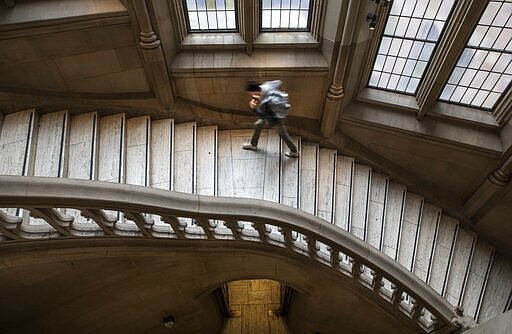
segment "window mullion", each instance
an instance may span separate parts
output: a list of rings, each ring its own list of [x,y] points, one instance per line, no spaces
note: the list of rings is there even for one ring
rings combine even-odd
[[[370,33],[372,34],[369,47],[366,53],[367,57],[364,62],[365,66],[363,68],[363,72],[360,83],[359,90],[360,91],[365,88],[369,80],[372,71],[373,65],[377,56],[378,51],[380,43],[384,35],[384,31],[386,24],[386,19],[388,16],[391,8],[391,4],[387,6],[379,6],[376,14],[377,16],[375,29]]]
[[[487,0],[476,0],[474,1],[457,1],[452,17],[447,23],[446,30],[441,40],[422,81],[416,97],[419,108],[417,118],[422,119],[430,107],[435,103],[457,62],[459,54],[464,48],[471,34],[487,4]]]

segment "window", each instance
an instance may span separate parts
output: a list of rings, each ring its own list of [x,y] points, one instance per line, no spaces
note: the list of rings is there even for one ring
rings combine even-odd
[[[309,15],[313,1],[307,0],[261,0],[261,27],[260,25],[261,31],[308,31],[310,26],[310,15]]]
[[[493,109],[503,93],[510,87],[512,76],[512,1],[490,1],[473,32],[441,94],[440,100],[488,110]]]
[[[187,15],[186,16],[188,28],[188,32],[232,32],[237,31],[237,12],[235,4],[235,0],[185,0],[184,4]]]
[[[168,1],[170,8],[176,17],[175,33],[182,49],[197,49],[205,47],[211,49],[245,49],[250,53],[254,48],[277,47],[282,47],[286,48],[299,46],[309,48],[317,48],[320,44],[323,23],[325,16],[325,7],[328,0],[183,0]]]
[[[395,0],[390,11],[369,79],[368,86],[376,88],[410,94],[415,94],[442,33],[453,6],[455,0]]]

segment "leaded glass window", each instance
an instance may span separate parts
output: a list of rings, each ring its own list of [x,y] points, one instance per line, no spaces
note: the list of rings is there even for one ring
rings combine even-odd
[[[261,31],[308,31],[310,26],[311,8],[313,0],[261,0]]]
[[[489,110],[493,109],[503,93],[510,87],[512,76],[512,1],[490,1],[471,36],[441,94],[440,100]]]
[[[395,0],[390,11],[384,30],[369,80],[368,86],[393,91],[410,94],[415,94],[443,31],[455,0]]]
[[[187,16],[186,14],[189,32],[223,32],[236,31],[237,29],[236,9],[235,0],[184,0]]]

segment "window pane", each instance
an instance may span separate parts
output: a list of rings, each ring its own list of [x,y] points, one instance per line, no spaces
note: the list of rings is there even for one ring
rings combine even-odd
[[[309,2],[311,1],[307,0],[301,0],[300,4],[300,8],[303,9],[309,9],[309,4],[310,6]]]
[[[375,64],[374,69],[379,71],[382,70],[385,60],[386,57],[382,55],[378,55]]]
[[[308,23],[307,18],[308,20],[308,11],[302,10],[300,10],[299,17],[299,21],[298,28],[307,28]]]
[[[441,99],[446,100],[448,100],[452,94],[456,86],[447,84],[445,86],[441,95]]]
[[[380,77],[381,72],[373,71],[371,75],[370,80],[371,85],[377,86],[376,85],[378,84]]]
[[[507,27],[512,18],[512,3],[508,1],[491,0],[485,9],[465,48],[460,57],[457,65],[448,82],[456,85],[453,96],[447,96],[443,93],[440,98],[441,100],[460,103],[483,109],[492,109],[510,84],[512,76],[507,73],[507,69],[510,65],[512,58],[512,52],[508,49],[512,36],[512,30]],[[460,82],[454,83],[452,79],[456,76],[461,76]],[[463,90],[467,91],[462,97],[457,94]]]
[[[390,76],[390,79],[388,83],[387,88],[390,89],[395,90],[397,86],[400,77],[401,76],[394,74]]]
[[[190,32],[229,31],[235,31],[237,30],[234,0],[186,0],[184,2],[188,16],[188,28]]]
[[[261,30],[266,31],[270,30],[275,31],[304,31],[308,30],[310,17],[309,13],[311,4],[311,0],[263,0],[261,3],[262,12],[261,25]]]
[[[280,26],[280,11],[276,10],[272,10],[271,13],[271,28],[279,28]]]
[[[226,12],[217,12],[217,20],[218,28],[221,29],[226,29],[227,27],[227,25]]]
[[[454,84],[458,84],[461,79],[463,74],[464,74],[464,69],[459,67],[456,67],[449,79],[448,82]]]
[[[199,29],[199,24],[198,17],[196,12],[192,13],[189,13],[189,17],[190,29],[192,30]]]
[[[280,22],[281,20],[281,26],[284,27],[289,27],[290,23],[289,18],[290,20],[290,10],[282,10],[281,13]]]
[[[389,75],[384,86],[382,76],[377,84],[371,80],[367,84],[371,87],[384,88],[400,92],[415,93],[440,38],[450,11],[455,0],[394,0],[386,24],[376,60],[374,64],[374,69],[381,69]],[[388,63],[389,57],[385,62],[383,56],[399,56],[398,60],[393,57],[393,63]],[[441,10],[445,12],[443,16],[439,14]]]
[[[194,0],[187,0],[187,7],[189,10],[193,10],[197,9],[196,5],[196,1]]]

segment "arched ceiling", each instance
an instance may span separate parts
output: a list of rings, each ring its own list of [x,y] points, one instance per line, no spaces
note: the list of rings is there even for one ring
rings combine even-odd
[[[414,332],[364,295],[348,277],[321,269],[318,264],[278,247],[264,247],[247,242],[152,240],[88,240],[43,241],[3,244],[0,259],[0,292],[3,310],[0,314],[2,329],[9,333],[32,333],[41,331],[55,333],[142,333],[168,333],[161,320],[171,313],[177,321],[172,333],[218,333],[221,325],[220,311],[211,292],[222,284],[234,280],[258,278],[274,279],[286,283],[297,291],[291,304],[288,322],[293,333],[337,333],[341,327],[345,333],[410,333]],[[367,321],[370,313],[373,321]]]

